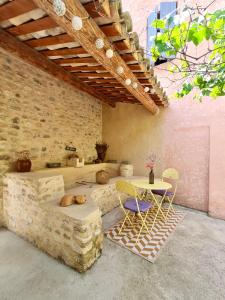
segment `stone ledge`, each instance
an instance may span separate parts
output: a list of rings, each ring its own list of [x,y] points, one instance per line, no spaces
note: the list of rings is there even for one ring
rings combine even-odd
[[[105,213],[117,206],[119,203],[115,189],[115,183],[120,177],[110,179],[109,183],[105,185],[92,184],[79,186],[69,189],[65,193],[63,175],[56,174],[50,170],[45,171],[33,172],[24,174],[12,173],[5,176],[4,199],[4,210],[6,226],[38,247],[55,258],[59,258],[67,264],[80,272],[87,270],[96,260],[101,255],[103,239],[103,235],[101,213]],[[61,207],[58,205],[61,197],[65,194],[85,194],[87,198],[86,204],[81,205],[74,204],[68,207]],[[102,168],[102,166],[96,165],[90,168],[97,168]],[[71,172],[70,167],[67,171]]]

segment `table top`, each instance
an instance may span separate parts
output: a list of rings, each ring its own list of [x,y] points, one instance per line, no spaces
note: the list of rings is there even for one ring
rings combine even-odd
[[[135,187],[150,190],[167,190],[173,187],[172,186],[172,185],[166,182],[164,182],[160,180],[155,180],[154,184],[149,184],[149,179],[145,178],[147,179],[140,179],[132,180],[131,182]]]

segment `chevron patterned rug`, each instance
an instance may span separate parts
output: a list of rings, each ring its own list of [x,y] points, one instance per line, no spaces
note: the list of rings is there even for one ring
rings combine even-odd
[[[154,263],[158,256],[160,251],[166,243],[170,237],[172,233],[176,230],[177,225],[185,218],[186,212],[175,210],[177,212],[169,214],[166,222],[161,220],[158,218],[150,235],[147,231],[142,231],[142,232],[137,243],[136,242],[137,235],[140,229],[141,224],[138,217],[134,221],[134,229],[127,221],[123,228],[120,234],[119,233],[123,219],[116,224],[105,232],[106,237],[114,242],[140,256],[152,263]],[[152,228],[151,227],[153,220],[151,214],[147,219],[148,228]]]

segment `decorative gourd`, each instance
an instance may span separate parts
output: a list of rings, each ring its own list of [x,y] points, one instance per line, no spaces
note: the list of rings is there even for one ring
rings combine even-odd
[[[64,195],[61,200],[59,204],[61,207],[65,207],[69,206],[73,204],[84,204],[86,201],[86,196],[84,195]]]
[[[75,199],[74,195],[64,195],[61,200],[59,205],[62,207],[70,206],[70,205],[74,204]]]
[[[78,195],[73,198],[75,198],[74,203],[79,204],[84,204],[86,201],[86,196],[84,195]]]

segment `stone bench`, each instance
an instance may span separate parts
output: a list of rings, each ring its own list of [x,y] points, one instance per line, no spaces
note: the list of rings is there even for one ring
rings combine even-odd
[[[100,185],[94,184],[74,187],[65,191],[64,188],[64,180],[62,175],[58,175],[52,176],[48,174],[44,176],[41,172],[33,172],[24,174],[12,173],[7,175],[4,181],[5,185],[4,192],[4,206],[5,224],[8,228],[29,241],[53,257],[61,259],[68,265],[74,268],[80,272],[83,272],[89,268],[101,254],[103,238],[102,223],[101,215],[106,213],[119,205],[117,196],[115,192],[115,182],[119,177],[111,179],[107,185]],[[65,194],[84,194],[88,197],[86,203],[82,205],[74,205],[67,207],[60,207],[58,204],[61,198]]]

